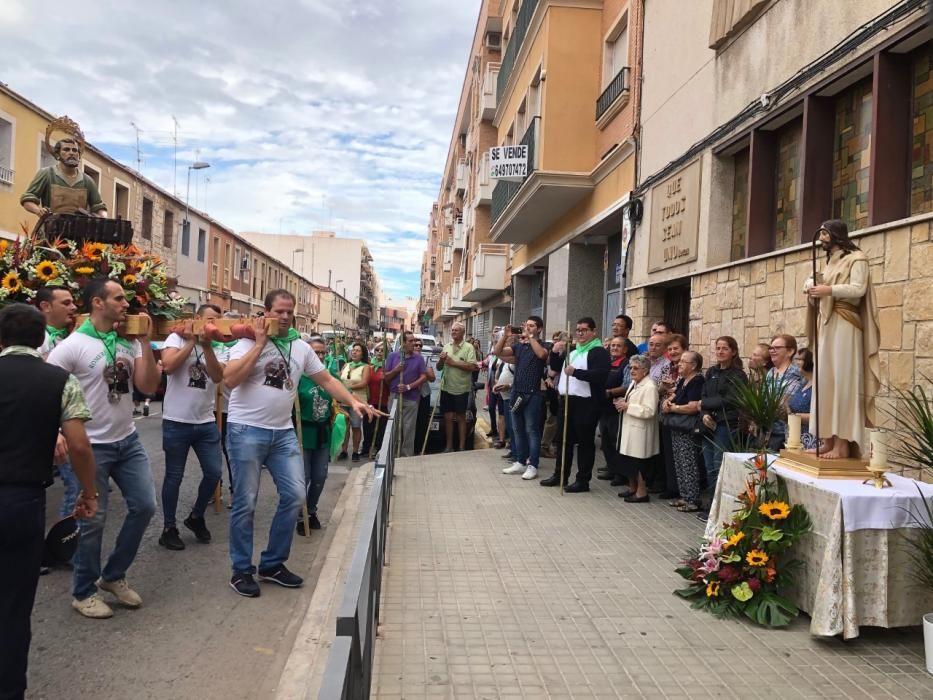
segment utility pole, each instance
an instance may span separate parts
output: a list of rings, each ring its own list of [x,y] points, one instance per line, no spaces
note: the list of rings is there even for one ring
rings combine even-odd
[[[137,172],[141,174],[141,161],[140,138],[140,133],[143,131],[134,123],[136,122],[131,122],[131,125],[134,129],[136,133],[136,152]]]

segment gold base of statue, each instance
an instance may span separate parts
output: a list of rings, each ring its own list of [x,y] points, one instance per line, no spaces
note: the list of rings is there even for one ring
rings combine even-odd
[[[819,458],[814,454],[806,453],[800,449],[781,449],[779,458],[772,464],[794,470],[807,475],[822,479],[865,479],[869,461],[858,458],[832,459]]]

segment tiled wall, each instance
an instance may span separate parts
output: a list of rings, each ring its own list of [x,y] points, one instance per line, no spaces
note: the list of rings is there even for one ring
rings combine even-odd
[[[933,70],[933,48],[927,43],[924,47],[914,52],[912,64],[913,106],[913,132],[911,163],[911,181],[910,206],[911,214],[921,214],[933,210]]]
[[[833,216],[846,222],[850,231],[868,227],[868,205],[871,125],[872,121],[872,80],[868,78],[841,93],[836,100],[833,164]]]
[[[734,157],[734,177],[732,215],[732,237],[731,260],[739,260],[745,257],[747,230],[749,169],[749,151],[746,149]]]
[[[798,120],[781,129],[777,136],[777,161],[775,183],[775,250],[794,245],[799,241],[800,170],[800,151],[802,136],[802,121]]]

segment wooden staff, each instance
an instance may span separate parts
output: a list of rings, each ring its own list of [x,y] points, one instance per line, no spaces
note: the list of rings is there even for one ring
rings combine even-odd
[[[567,328],[565,346],[565,356],[560,380],[566,381],[564,400],[564,409],[562,439],[561,449],[560,492],[562,496],[564,493],[564,488],[567,451],[566,447],[567,441],[569,410],[569,377],[563,372],[569,363],[571,349],[570,336],[570,328],[568,323]]]
[[[403,416],[404,400],[404,396],[402,392],[398,391],[397,415],[398,431],[397,433],[398,437],[396,445],[396,458],[400,457],[401,445],[404,438]],[[404,353],[403,346],[400,346],[400,362],[401,370],[399,376],[398,388],[403,383],[406,360]]]
[[[815,303],[813,338],[813,360],[814,366],[813,399],[815,410],[812,422],[813,434],[815,438],[815,455],[818,460],[820,455],[819,418],[820,394],[818,348],[818,338],[821,322],[821,299],[817,297],[811,299],[808,294],[808,303]],[[812,277],[814,285],[820,284],[817,269],[817,248],[822,229],[819,229],[814,236],[812,248]]]
[[[222,411],[224,398],[222,386],[222,382],[216,385],[215,407],[216,425],[218,433],[221,437],[221,474],[223,470],[223,444],[222,446],[223,434],[222,428],[223,422],[223,415]],[[221,513],[222,489],[222,476],[215,487],[214,498],[214,509],[215,513]]]
[[[296,390],[294,402],[294,409],[296,430],[300,453],[303,460],[303,438],[301,416],[300,401]],[[302,500],[302,516],[304,527],[304,537],[311,537],[310,529],[309,516],[307,502],[307,491],[309,486],[306,474],[305,481],[305,496]]]
[[[437,403],[432,404],[431,411],[426,431],[420,456],[424,456],[430,434],[434,416],[440,399],[440,394]],[[444,372],[444,368],[441,368],[440,375],[439,392],[443,390],[445,373]]]

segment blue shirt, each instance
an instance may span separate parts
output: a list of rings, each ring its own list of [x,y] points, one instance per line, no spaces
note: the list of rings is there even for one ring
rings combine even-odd
[[[511,347],[515,360],[514,378],[512,386],[512,392],[525,393],[536,392],[540,389],[540,385],[548,359],[541,359],[535,354],[530,343],[517,343]],[[547,349],[547,345],[541,344]]]
[[[399,384],[411,385],[427,372],[425,362],[420,353],[415,353],[407,357],[404,368],[401,373],[392,378],[389,383],[391,395],[395,395]],[[387,373],[399,365],[400,359],[400,351],[391,353],[385,363],[385,372]],[[420,387],[404,392],[403,396],[405,401],[420,401]]]

